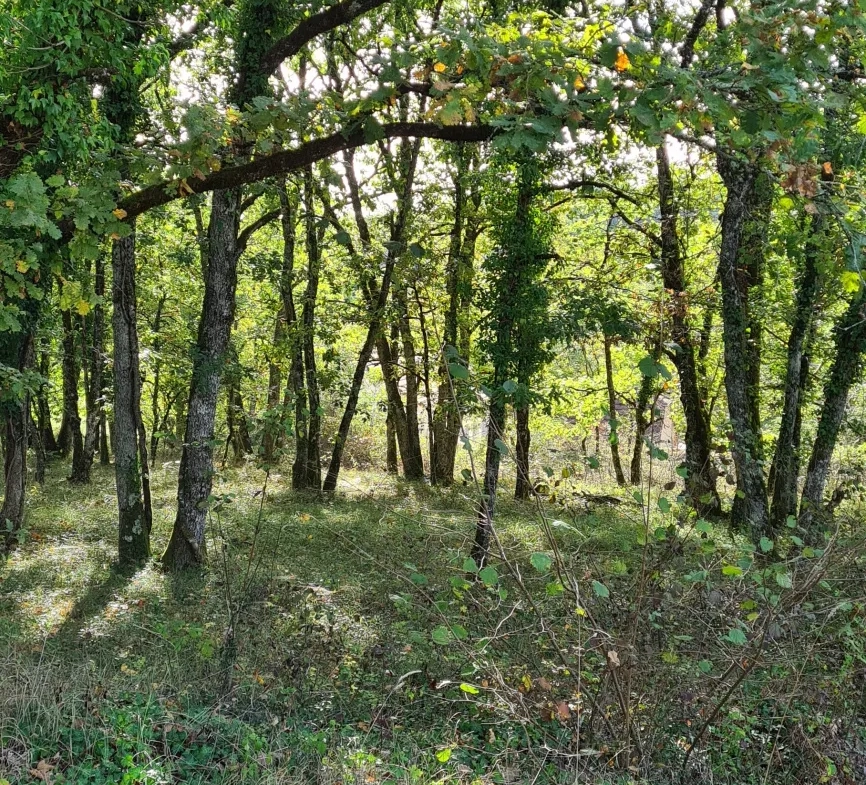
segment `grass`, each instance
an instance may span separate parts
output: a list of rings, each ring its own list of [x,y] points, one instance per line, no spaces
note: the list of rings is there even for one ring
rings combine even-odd
[[[587,511],[572,503],[564,483],[559,502],[515,503],[503,493],[496,522],[504,556],[481,581],[467,582],[465,559],[473,529],[473,489],[461,486],[447,492],[369,472],[346,472],[342,493],[325,499],[291,493],[286,475],[271,474],[262,504],[263,473],[250,466],[222,471],[213,491],[221,501],[209,522],[210,569],[178,577],[163,575],[155,561],[129,573],[115,569],[115,511],[111,471],[97,469],[90,488],[70,486],[55,463],[43,488],[33,490],[25,541],[0,571],[0,782],[137,783],[558,782],[622,783],[658,779],[643,763],[636,769],[613,745],[618,708],[614,672],[606,651],[620,651],[641,736],[661,746],[647,759],[671,773],[700,702],[722,676],[719,661],[708,676],[696,666],[732,653],[718,642],[747,586],[690,586],[681,576],[732,558],[732,543],[710,552],[692,530],[647,573],[647,550],[638,546],[643,511],[629,503]],[[756,739],[773,740],[760,713],[783,704],[775,693],[798,672],[802,715],[809,715],[823,669],[840,665],[829,653],[820,663],[775,655],[745,683],[732,715],[727,706],[707,738],[711,743],[695,757],[695,776],[714,771],[717,782],[796,782],[788,760],[781,779],[742,778],[735,758],[762,760]],[[580,601],[593,623],[576,613],[551,568],[533,569],[532,553],[551,553],[541,518],[564,520],[553,528],[565,569],[593,590]],[[153,470],[155,554],[168,543],[173,518],[176,463]],[[855,683],[864,655],[856,615],[843,642],[849,662],[843,678]],[[856,722],[846,755],[819,751],[820,765],[842,770],[862,743]],[[634,598],[641,590],[651,611],[630,644]],[[812,745],[834,718],[829,720],[806,733]],[[825,619],[821,634],[844,634]]]

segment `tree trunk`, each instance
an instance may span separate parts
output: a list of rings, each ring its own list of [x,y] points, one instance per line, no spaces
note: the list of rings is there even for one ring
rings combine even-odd
[[[398,326],[402,340],[403,356],[405,365],[406,395],[405,413],[406,417],[406,444],[407,454],[404,463],[404,475],[407,480],[415,481],[424,479],[424,465],[420,437],[418,414],[418,375],[414,342],[409,321],[408,305],[403,291],[396,300],[401,310]]]
[[[313,176],[312,167],[307,167],[304,174],[304,195],[306,246],[308,259],[307,282],[303,303],[301,320],[303,328],[302,334],[307,400],[307,444],[305,478],[305,487],[320,491],[322,486],[320,449],[321,427],[321,412],[315,351],[315,312],[318,290],[321,259],[319,241],[313,203]]]
[[[403,242],[411,208],[411,197],[420,146],[417,139],[413,142],[404,141],[401,146],[401,159],[403,163],[404,177],[396,218],[392,224],[390,236],[391,244],[387,251],[381,285],[375,298],[370,278],[362,272],[362,286],[365,290],[370,310],[368,329],[365,341],[358,356],[349,395],[334,442],[332,454],[323,489],[330,492],[336,489],[345,445],[356,409],[362,383],[374,346],[376,346],[386,383],[386,390],[389,383],[385,368],[391,354],[386,337],[381,334],[384,311],[390,293],[392,279],[400,246]],[[348,155],[345,160],[351,201],[356,222],[364,249],[369,252],[372,248],[372,239],[363,212],[352,157]],[[400,424],[392,422],[396,430]]]
[[[62,374],[63,378],[63,417],[58,441],[62,453],[66,456],[71,450],[73,470],[80,461],[83,449],[83,443],[79,410],[78,387],[80,367],[75,338],[75,330],[70,310],[64,310],[61,315],[63,334],[62,344],[63,348]]]
[[[37,397],[37,421],[42,444],[46,453],[58,453],[58,446],[54,435],[48,397],[48,381],[50,373],[49,356],[47,349],[40,352],[39,373],[45,381],[40,387]]]
[[[147,515],[142,474],[147,472],[147,464],[141,465],[138,441],[141,418],[140,408],[141,386],[137,324],[137,312],[135,277],[135,232],[129,236],[115,241],[112,247],[113,282],[112,287],[113,313],[115,401],[114,406],[114,431],[115,471],[119,517],[118,550],[120,563],[138,563],[150,556],[150,536],[151,522]]]
[[[35,465],[34,480],[38,485],[43,485],[45,481],[46,455],[42,441],[41,432],[35,419],[34,419],[31,406],[31,410],[28,415],[28,442],[34,451],[35,457]]]
[[[204,298],[193,365],[193,375],[187,407],[186,427],[178,481],[177,512],[171,539],[161,562],[168,571],[176,571],[206,562],[205,529],[208,501],[212,490],[214,428],[219,387],[234,316],[237,278],[237,241],[240,216],[240,189],[228,189],[214,193],[208,230],[208,246],[210,250]]]
[[[399,471],[398,460],[398,451],[396,437],[396,432],[391,411],[388,409],[386,417],[386,470],[388,474],[397,475]]]
[[[500,393],[494,393],[489,409],[482,495],[479,503],[474,543],[471,553],[472,557],[479,568],[483,568],[487,561],[492,537],[497,488],[501,461],[501,454],[496,441],[501,440],[504,434],[505,416],[505,404]]]
[[[274,463],[277,448],[280,443],[281,426],[284,421],[284,412],[279,411],[282,386],[282,370],[276,355],[285,345],[286,341],[285,318],[285,310],[282,304],[276,313],[268,372],[267,407],[269,419],[263,435],[262,444],[262,458],[265,464],[269,466]]]
[[[90,473],[93,462],[99,447],[100,424],[103,412],[105,353],[104,345],[105,319],[103,302],[105,293],[105,265],[102,257],[97,257],[95,264],[95,293],[98,299],[93,311],[91,341],[86,396],[87,405],[86,426],[82,459],[77,469],[73,464],[73,475],[79,482],[86,483],[90,481]]]
[[[423,380],[425,395],[425,411],[427,420],[428,444],[428,456],[431,484],[436,484],[435,475],[436,458],[434,440],[434,410],[430,374],[430,358],[428,333],[424,308],[417,288],[414,288],[415,300],[418,307],[420,332],[422,337],[422,358]]]
[[[515,461],[516,465],[515,500],[525,500],[531,497],[532,485],[530,478],[530,463],[529,459],[530,451],[531,434],[529,422],[530,418],[530,406],[528,399],[516,406],[515,412],[516,416],[516,438]]]
[[[635,432],[629,479],[632,486],[640,486],[642,482],[642,458],[645,445],[644,438],[653,416],[651,411],[649,421],[647,415],[647,410],[653,390],[654,378],[650,376],[642,375],[635,407]],[[654,351],[653,355],[654,359],[658,359],[659,351]]]
[[[661,217],[661,269],[664,287],[671,293],[671,338],[676,347],[671,357],[679,378],[680,398],[686,423],[685,439],[686,445],[686,494],[697,511],[702,515],[718,513],[722,507],[717,493],[711,449],[711,435],[705,402],[701,394],[693,343],[691,339],[688,321],[685,271],[680,249],[678,230],[678,211],[674,195],[674,185],[665,144],[661,144],[656,150],[660,213]]]
[[[457,446],[460,428],[460,411],[449,369],[450,362],[460,362],[468,365],[468,357],[457,357],[458,331],[458,317],[460,305],[460,283],[462,270],[464,233],[464,214],[466,210],[466,177],[468,172],[469,154],[465,145],[459,145],[456,152],[457,170],[453,178],[454,192],[453,220],[446,267],[446,287],[448,298],[443,340],[439,366],[439,381],[437,395],[437,405],[433,420],[434,461],[431,465],[431,480],[436,484],[447,486],[452,485]]]
[[[614,385],[611,351],[612,337],[604,335],[604,349],[605,371],[608,400],[608,415],[610,427],[609,443],[613,467],[618,485],[624,486],[626,482],[619,453],[618,427],[619,423],[616,408],[616,393]]]
[[[728,190],[722,218],[722,234],[719,269],[722,292],[722,312],[724,332],[725,382],[731,427],[733,432],[732,449],[737,475],[737,495],[732,513],[732,525],[747,527],[754,542],[771,533],[768,502],[759,446],[759,434],[754,429],[753,407],[755,398],[750,388],[753,382],[754,351],[749,342],[749,316],[739,269],[743,229],[748,217],[748,210],[753,201],[752,193],[758,173],[755,168],[718,156],[718,168]]]
[[[820,288],[818,268],[819,247],[823,233],[823,218],[819,213],[811,218],[809,242],[805,251],[803,274],[796,296],[794,318],[787,346],[787,362],[781,423],[771,473],[772,501],[770,521],[773,526],[780,527],[784,524],[788,515],[796,514],[797,500],[797,486],[799,462],[796,456],[796,446],[803,391],[804,373],[808,367],[804,352],[805,343],[811,327],[816,299]]]
[[[161,339],[160,334],[163,310],[168,295],[163,293],[158,300],[153,322],[154,342],[154,368],[151,401],[151,430],[150,451],[152,461],[155,461],[159,438],[160,426],[159,398],[161,383],[161,361],[159,355],[161,348]]]
[[[30,417],[29,410],[29,394],[25,390],[20,399],[7,402],[3,407],[5,416],[4,498],[0,514],[0,519],[3,550],[8,551],[14,546],[24,521],[27,466],[28,429]],[[11,356],[2,358],[23,373],[32,367],[34,356],[34,335],[29,332],[5,337]]]
[[[861,284],[860,292],[853,298],[845,315],[835,330],[835,354],[829,377],[824,388],[824,402],[802,492],[799,519],[800,525],[809,531],[817,525],[823,502],[823,495],[833,453],[847,407],[848,397],[851,387],[861,378],[866,350],[866,288]]]

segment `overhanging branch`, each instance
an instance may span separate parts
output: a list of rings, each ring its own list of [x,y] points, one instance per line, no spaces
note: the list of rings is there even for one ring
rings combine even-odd
[[[195,193],[202,193],[236,187],[290,173],[342,151],[360,147],[371,141],[363,128],[358,128],[307,142],[292,150],[284,150],[211,173],[200,179],[176,180],[155,184],[125,198],[117,206],[127,213],[127,221],[151,209]],[[380,126],[379,132],[383,138],[415,137],[457,142],[480,142],[490,139],[498,129],[489,125],[440,126],[433,123],[409,122],[395,122]]]

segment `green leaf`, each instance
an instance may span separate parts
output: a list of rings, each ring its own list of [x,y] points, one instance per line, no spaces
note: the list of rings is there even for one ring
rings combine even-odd
[[[730,643],[737,645],[742,645],[746,644],[747,640],[745,633],[740,629],[735,627],[730,629],[725,637]]]
[[[501,456],[506,457],[509,453],[508,447],[502,440],[498,438],[494,440],[494,445],[499,452]]]
[[[563,593],[564,589],[563,585],[560,580],[555,580],[546,584],[545,589],[547,595],[551,597],[557,596]]]
[[[793,584],[790,575],[786,572],[778,572],[775,576],[776,583],[781,587],[788,589],[792,588]]]
[[[702,673],[706,674],[711,672],[713,668],[713,663],[709,660],[703,659],[698,662],[698,668]]]
[[[704,519],[699,519],[695,525],[696,530],[703,533],[708,534],[712,533],[712,524],[708,521]]]
[[[468,632],[465,627],[458,624],[454,624],[451,628],[451,632],[456,640],[465,640],[468,636]]]
[[[446,645],[450,643],[452,638],[451,634],[447,627],[443,626],[438,626],[431,633],[431,638],[433,642],[439,645]]]
[[[723,575],[730,577],[737,577],[743,575],[743,570],[739,567],[735,565],[724,565],[721,571]]]
[[[533,567],[540,573],[545,573],[549,571],[552,563],[551,557],[544,553],[537,552],[532,554],[530,561]]]
[[[415,572],[410,575],[410,580],[416,585],[421,586],[425,586],[429,584],[428,578],[424,575],[420,573]]]
[[[495,568],[488,565],[479,572],[478,575],[479,579],[487,586],[492,587],[498,582],[499,577]]]
[[[768,538],[764,536],[760,538],[759,546],[762,552],[767,553],[773,549],[774,545],[773,541]]]
[[[479,689],[472,685],[468,683],[460,683],[460,690],[466,693],[472,695],[476,695],[480,693]]]
[[[453,378],[464,380],[468,380],[469,376],[469,372],[467,367],[459,363],[449,363],[448,367],[450,375]]]
[[[609,598],[609,589],[602,583],[596,580],[592,580],[592,586],[593,590],[596,596],[600,598]]]
[[[472,572],[474,573],[478,571],[478,565],[472,557],[466,557],[463,562],[462,569],[465,572]]]
[[[664,514],[670,513],[671,508],[669,500],[665,496],[660,496],[657,501],[658,506],[660,511]]]
[[[436,757],[437,761],[441,763],[447,763],[450,759],[452,755],[452,748],[447,748],[437,752]]]

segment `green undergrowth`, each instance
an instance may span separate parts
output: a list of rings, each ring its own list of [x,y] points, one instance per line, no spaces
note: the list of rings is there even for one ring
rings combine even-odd
[[[573,478],[550,483],[555,498],[517,503],[503,495],[497,511],[497,549],[484,570],[467,558],[473,530],[474,490],[470,483],[443,491],[368,472],[348,472],[339,495],[323,499],[290,492],[287,475],[243,467],[220,472],[209,524],[209,569],[178,577],[163,575],[155,561],[128,572],[115,567],[113,477],[101,468],[88,489],[68,485],[58,464],[35,492],[23,542],[0,571],[0,781],[70,783],[363,783],[672,782],[775,783],[856,781],[863,764],[866,618],[855,571],[835,574],[820,550],[794,556],[793,531],[757,551],[716,524],[691,520],[675,502],[606,489],[615,499],[588,501]],[[155,555],[169,542],[177,464],[165,463],[153,470]],[[861,565],[858,547],[850,537],[836,545],[838,564]],[[817,565],[824,571],[806,595],[794,597]],[[709,718],[708,726],[681,770],[693,733]],[[742,671],[746,673],[723,704],[720,699]]]

